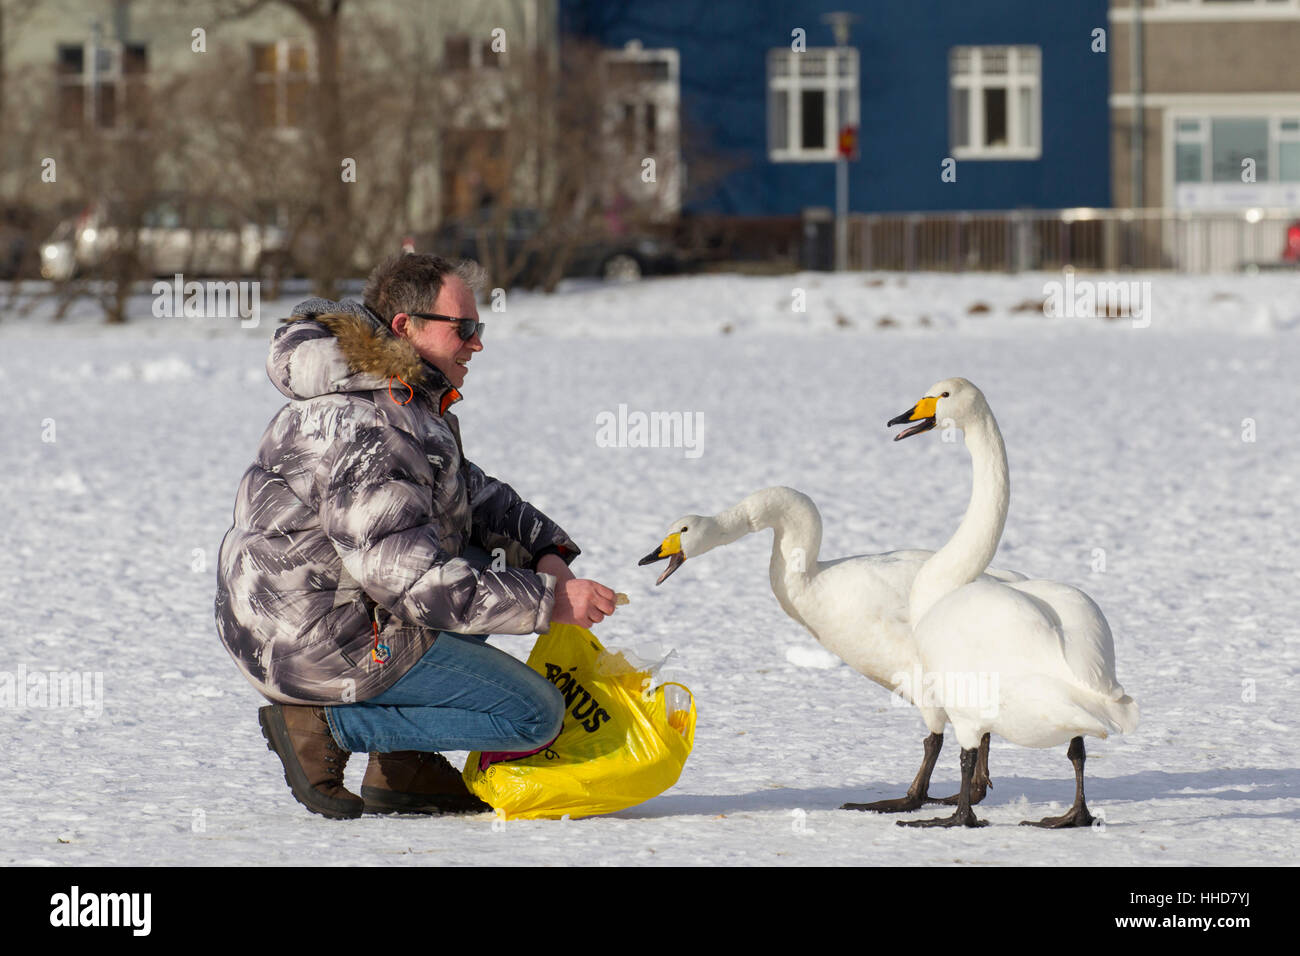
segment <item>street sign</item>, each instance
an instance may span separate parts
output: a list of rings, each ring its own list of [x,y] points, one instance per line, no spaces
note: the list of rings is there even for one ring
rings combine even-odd
[[[838,145],[839,156],[852,160],[859,159],[858,146],[858,126],[854,124],[849,124],[842,127],[839,132]]]

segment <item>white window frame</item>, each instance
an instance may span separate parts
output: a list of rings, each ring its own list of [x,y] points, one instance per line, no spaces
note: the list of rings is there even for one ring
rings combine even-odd
[[[1281,146],[1282,142],[1293,143],[1300,143],[1300,128],[1288,130],[1283,129],[1283,123],[1300,121],[1300,110],[1289,114],[1279,114],[1271,117],[1270,130],[1270,171],[1274,173],[1276,177],[1281,175]],[[1281,184],[1285,182],[1300,182],[1300,180],[1290,181],[1284,181],[1279,178],[1275,178],[1269,181]]]
[[[1280,181],[1280,142],[1300,142],[1300,131],[1281,129],[1283,121],[1300,119],[1300,94],[1266,97],[1242,94],[1225,96],[1180,99],[1165,106],[1163,120],[1165,146],[1162,159],[1165,196],[1169,207],[1215,209],[1262,207],[1293,208],[1300,204],[1300,181]],[[1253,183],[1212,181],[1212,119],[1260,118],[1269,120],[1268,178]],[[1201,183],[1176,180],[1176,145],[1179,140],[1178,123],[1199,120],[1203,139]],[[1195,134],[1186,133],[1183,141],[1195,140]]]
[[[274,46],[276,53],[276,69],[269,73],[256,70],[256,59],[253,78],[255,86],[273,82],[275,93],[275,121],[265,129],[291,134],[300,131],[300,126],[288,124],[288,106],[287,87],[289,77],[299,75],[288,69],[290,51],[297,46],[306,50],[306,68],[304,77],[309,88],[315,86],[318,80],[315,45],[303,39],[293,38],[283,38],[270,43],[255,43],[254,46]]]
[[[1244,108],[1239,110],[1207,110],[1188,113],[1172,112],[1170,118],[1170,125],[1173,132],[1171,158],[1171,183],[1176,187],[1186,185],[1213,185],[1212,170],[1213,153],[1212,130],[1213,120],[1241,118],[1263,119],[1268,122],[1269,147],[1266,159],[1269,178],[1259,180],[1258,184],[1284,185],[1283,181],[1277,178],[1281,171],[1281,142],[1300,142],[1300,130],[1283,130],[1283,123],[1300,121],[1300,110],[1251,109]],[[1176,145],[1189,142],[1199,142],[1202,147],[1201,179],[1195,182],[1177,180]],[[1197,121],[1200,128],[1195,132],[1179,131],[1179,123]],[[1294,184],[1300,180],[1288,181]]]
[[[617,125],[620,107],[627,105],[633,106],[635,139],[632,149],[641,156],[650,156],[662,151],[664,141],[676,143],[679,126],[680,100],[680,62],[679,51],[673,48],[645,49],[638,47],[628,47],[624,49],[605,51],[602,56],[602,70],[612,63],[623,62],[662,62],[667,64],[667,77],[662,80],[639,80],[619,89],[620,98],[609,104],[608,121]],[[645,137],[646,108],[651,105],[655,107],[655,152],[651,151]],[[606,90],[612,85],[607,83]]]
[[[619,86],[605,108],[605,140],[617,153],[612,159],[621,166],[633,161],[636,166],[625,171],[639,180],[643,158],[654,158],[656,167],[656,205],[662,215],[674,215],[680,211],[683,179],[680,130],[680,52],[674,48],[645,48],[632,41],[623,48],[604,51],[601,57],[601,68],[604,72],[612,62],[661,62],[667,64],[667,77],[659,80],[646,79]],[[615,134],[623,108],[632,105],[634,138],[630,154]],[[650,149],[646,137],[646,115],[648,106],[654,106],[655,128],[654,150]],[[604,82],[604,90],[612,90],[615,84]]]
[[[1208,174],[1211,160],[1210,117],[1206,115],[1196,116],[1178,116],[1172,123],[1173,132],[1172,145],[1173,178],[1177,184],[1177,145],[1182,144],[1193,143],[1201,146],[1201,160],[1200,179],[1191,182],[1203,184],[1211,182]],[[1197,126],[1196,130],[1180,130],[1179,125],[1183,122],[1195,122]]]
[[[948,57],[949,83],[949,143],[951,156],[958,159],[991,160],[1035,160],[1042,156],[1042,47],[1023,45],[953,46]],[[1007,145],[991,146],[974,140],[983,137],[985,124],[983,91],[990,88],[1005,88],[1007,92]],[[972,142],[961,146],[955,144],[955,93],[959,88],[968,91],[967,130]],[[1031,92],[1030,143],[1015,142],[1022,128],[1019,92],[1026,89]],[[1008,60],[1006,73],[984,73],[983,60],[987,54],[1004,54]],[[956,72],[956,59],[961,52],[969,56],[970,70],[962,73]],[[1022,63],[1023,51],[1034,51],[1033,69],[1025,69]]]
[[[140,82],[148,84],[148,44],[126,44],[114,41],[101,41],[97,46],[92,40],[79,44],[82,50],[82,72],[78,74],[59,73],[57,77],[59,86],[81,86],[83,95],[82,126],[104,131],[124,132],[139,128],[127,122],[127,95],[126,86],[128,74],[123,69],[127,46],[142,46],[145,50],[146,73]],[[106,125],[99,114],[93,93],[94,88],[112,83],[114,124]],[[105,54],[106,64],[104,69],[97,69],[99,54]],[[77,43],[60,43],[58,47],[77,47]],[[97,77],[94,85],[89,81],[93,73]]]
[[[839,159],[839,133],[845,125],[859,126],[859,52],[854,46],[814,47],[798,53],[786,47],[770,50],[768,54],[768,157],[773,162],[833,161]],[[802,95],[803,90],[820,90],[825,93],[823,122],[826,133],[826,145],[820,149],[807,149],[802,146]],[[776,118],[776,95],[780,91],[787,95],[785,147],[776,147],[775,126]],[[826,69],[822,75],[803,74],[799,67],[810,57],[826,57]],[[840,93],[847,94],[844,115],[839,115]],[[787,64],[784,73],[778,73],[774,66],[778,61]]]

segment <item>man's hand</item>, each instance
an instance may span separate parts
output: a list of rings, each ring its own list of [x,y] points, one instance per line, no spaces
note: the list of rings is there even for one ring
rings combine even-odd
[[[567,580],[557,580],[552,621],[588,628],[614,613],[616,595],[613,590],[593,580],[571,578]]]
[[[557,578],[557,583],[575,579],[575,575],[564,560],[557,555],[548,553],[538,561],[536,569],[539,573],[551,574]]]

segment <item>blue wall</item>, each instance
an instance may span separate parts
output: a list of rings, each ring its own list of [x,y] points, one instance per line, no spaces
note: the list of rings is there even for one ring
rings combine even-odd
[[[1092,29],[1108,28],[1106,0],[833,0],[792,5],[765,0],[560,0],[561,31],[616,48],[635,38],[647,48],[670,47],[680,50],[685,159],[691,164],[692,152],[706,147],[741,165],[703,196],[687,196],[688,210],[739,215],[791,215],[808,206],[834,206],[834,163],[771,163],[767,158],[767,50],[790,45],[792,28],[803,27],[809,48],[834,45],[830,27],[821,21],[822,13],[840,9],[858,14],[849,42],[859,50],[861,80],[860,159],[850,165],[851,208],[856,211],[1040,208],[1110,205],[1109,53],[1092,53]],[[955,45],[1036,45],[1042,50],[1042,151],[1039,160],[961,160],[957,166],[957,183],[942,183],[939,164],[949,153],[949,49]]]

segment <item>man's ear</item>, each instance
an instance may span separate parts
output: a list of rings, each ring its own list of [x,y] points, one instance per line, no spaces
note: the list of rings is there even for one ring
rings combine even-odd
[[[407,313],[399,312],[394,317],[391,324],[391,327],[395,335],[400,338],[408,338],[407,334],[409,326],[409,317]]]

